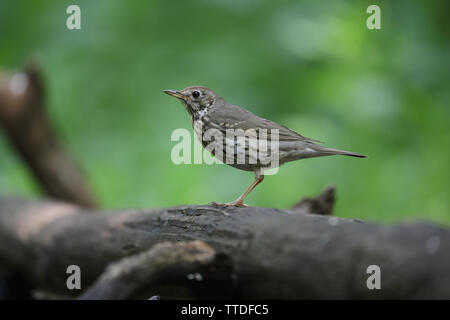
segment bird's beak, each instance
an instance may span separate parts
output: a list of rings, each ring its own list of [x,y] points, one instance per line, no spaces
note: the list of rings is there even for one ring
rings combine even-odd
[[[182,94],[182,93],[177,90],[164,90],[164,93],[182,100],[186,100],[186,96]]]

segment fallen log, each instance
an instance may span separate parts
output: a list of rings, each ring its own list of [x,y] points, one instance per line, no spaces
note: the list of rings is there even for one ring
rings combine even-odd
[[[426,222],[407,222],[391,226],[294,211],[265,208],[222,208],[210,206],[183,206],[163,209],[106,211],[90,214],[74,205],[50,201],[27,201],[19,199],[0,198],[0,263],[18,273],[35,289],[59,295],[89,298],[101,282],[111,271],[111,266],[130,266],[122,261],[125,257],[156,257],[158,244],[169,242],[174,245],[178,242],[201,241],[212,248],[208,261],[213,261],[216,254],[223,256],[225,268],[210,269],[202,279],[203,289],[201,297],[219,297],[277,299],[320,298],[355,299],[413,299],[450,298],[450,229]],[[162,282],[155,286],[151,276],[144,295],[135,296],[136,281],[145,281],[146,277],[127,278],[124,282],[119,271],[117,283],[133,286],[123,298],[142,298],[160,294],[162,299],[183,297],[184,278],[174,277],[174,281]],[[66,269],[70,264],[81,267],[82,290],[68,290]],[[380,268],[381,289],[368,289],[369,267],[374,265]],[[140,259],[133,261],[131,270],[145,270],[145,266],[152,263],[152,258]],[[195,263],[182,270],[195,273]],[[184,297],[197,298],[191,292]],[[96,294],[95,299],[102,299],[102,294]]]

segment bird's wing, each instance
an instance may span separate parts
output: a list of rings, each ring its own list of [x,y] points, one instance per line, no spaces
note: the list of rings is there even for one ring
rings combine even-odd
[[[284,126],[270,120],[258,116],[238,106],[228,104],[225,108],[219,108],[214,111],[214,115],[213,117],[217,125],[224,129],[234,129],[239,128],[244,130],[253,129],[267,129],[269,134],[271,129],[278,129],[279,133],[279,141],[293,141],[318,142],[322,142],[317,140],[306,137]]]

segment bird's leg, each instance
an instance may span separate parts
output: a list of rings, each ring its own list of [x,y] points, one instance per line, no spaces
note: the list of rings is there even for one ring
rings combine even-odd
[[[243,202],[246,197],[257,185],[263,181],[264,177],[264,175],[258,170],[259,171],[255,171],[255,179],[245,192],[237,199],[235,201],[227,203],[220,203],[214,202],[211,204],[218,206],[227,206],[244,207],[248,207],[247,205],[243,203]]]
[[[246,197],[257,185],[263,181],[264,177],[264,175],[260,175],[262,176],[256,178],[246,191],[236,200],[230,203],[230,205],[235,206],[244,206],[242,207],[248,206],[243,203],[243,202]]]

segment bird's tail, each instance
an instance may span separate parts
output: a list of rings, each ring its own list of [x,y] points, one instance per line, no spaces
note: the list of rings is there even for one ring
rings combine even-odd
[[[367,156],[365,155],[360,154],[348,151],[330,148],[319,146],[320,147],[315,150],[325,155],[343,155],[361,158],[367,158]]]

